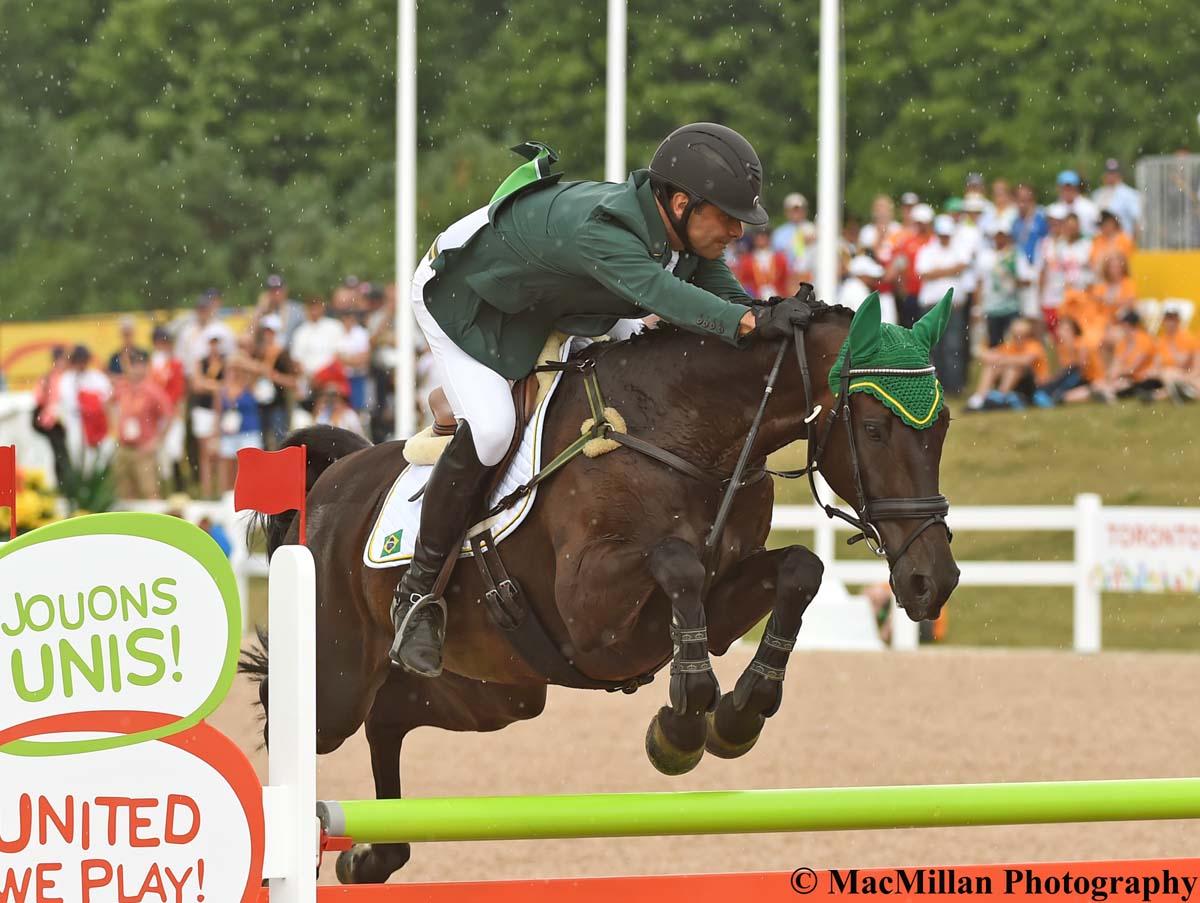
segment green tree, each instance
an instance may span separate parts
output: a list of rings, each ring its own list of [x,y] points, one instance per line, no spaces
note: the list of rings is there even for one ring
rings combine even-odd
[[[0,0],[0,106],[9,106],[27,113],[47,112],[56,116],[69,116],[78,111],[79,105],[72,93],[81,48],[86,44],[103,18],[107,4],[102,0],[62,0],[34,5],[26,0]]]
[[[284,184],[295,174],[312,173],[331,180],[340,189],[350,186],[376,161],[387,159],[393,153],[395,10],[392,0],[348,0],[339,4],[299,2],[274,3],[190,0],[125,0],[114,7],[83,52],[71,91],[83,107],[77,118],[84,134],[95,135],[113,130],[144,139],[161,158],[194,131],[229,145],[239,157],[246,173]]]

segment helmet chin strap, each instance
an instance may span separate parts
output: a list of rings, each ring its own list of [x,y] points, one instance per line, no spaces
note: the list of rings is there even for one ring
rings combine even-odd
[[[687,225],[694,210],[703,201],[699,198],[689,196],[689,200],[680,217],[676,217],[674,213],[671,198],[665,188],[660,187],[656,192],[657,199],[662,207],[669,222],[683,246],[684,251],[691,254],[697,254],[689,239],[687,231]]]

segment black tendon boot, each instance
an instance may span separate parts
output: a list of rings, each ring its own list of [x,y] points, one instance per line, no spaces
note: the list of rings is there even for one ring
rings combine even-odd
[[[435,678],[442,672],[442,652],[446,623],[445,602],[432,596],[435,583],[444,563],[462,541],[475,516],[479,515],[491,468],[482,464],[478,459],[468,423],[463,420],[435,464],[423,494],[420,524],[411,564],[399,583],[391,606],[391,615],[396,633],[389,655],[393,662],[418,675]]]

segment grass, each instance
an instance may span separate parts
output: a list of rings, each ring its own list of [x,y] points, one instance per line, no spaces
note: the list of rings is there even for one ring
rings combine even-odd
[[[1088,405],[1060,409],[963,415],[961,403],[950,406],[956,415],[948,435],[941,467],[941,488],[954,505],[1072,504],[1077,493],[1096,492],[1107,505],[1200,506],[1200,406],[1145,405],[1131,402],[1112,406]],[[946,612],[950,623],[946,642],[956,644],[1070,648],[1072,639],[1072,594],[1069,588],[1003,588],[965,587],[957,590]],[[1107,593],[1103,597],[1103,641],[1106,649],[1200,649],[1200,600],[1193,596]],[[953,549],[959,560],[1070,560],[1073,552],[1070,533],[958,532]],[[804,504],[810,499],[807,482],[790,481],[777,484],[777,502]],[[772,464],[792,468],[803,464],[803,443],[781,451]],[[770,542],[774,546],[807,541],[808,537],[777,530]],[[865,554],[861,547],[839,546],[838,557],[855,558]]]

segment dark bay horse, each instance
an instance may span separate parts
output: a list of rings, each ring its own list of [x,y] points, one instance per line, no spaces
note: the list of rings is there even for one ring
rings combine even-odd
[[[595,458],[578,457],[540,487],[534,511],[500,547],[510,571],[551,633],[581,671],[592,678],[624,681],[652,672],[673,659],[668,697],[646,734],[647,753],[664,773],[687,772],[707,751],[728,758],[747,753],[781,700],[783,671],[805,609],[819,588],[823,565],[803,546],[765,550],[774,501],[772,479],[750,480],[736,497],[710,573],[699,555],[723,491],[624,447]],[[398,570],[365,568],[363,546],[386,493],[404,466],[402,441],[374,446],[348,432],[322,427],[300,431],[288,442],[308,445],[308,542],[317,560],[317,743],[319,753],[333,751],[365,723],[378,798],[400,798],[400,752],[405,734],[422,725],[461,731],[491,731],[542,713],[548,680],[530,668],[489,621],[482,603],[483,583],[473,561],[459,561],[446,594],[449,613],[444,675],[435,679],[419,678],[389,665],[390,604]],[[780,346],[760,341],[743,350],[668,326],[617,344],[596,344],[580,353],[593,358],[606,403],[624,415],[630,434],[644,438],[712,473],[731,475]],[[950,416],[943,410],[930,429],[911,429],[870,395],[853,394],[853,451],[843,427],[830,430],[819,470],[842,499],[857,498],[853,457],[868,499],[926,499],[937,496],[939,461]],[[767,455],[821,427],[823,417],[806,426],[805,415],[816,404],[827,416],[835,401],[826,379],[852,323],[850,310],[818,304],[804,338],[814,398],[806,398],[798,360],[787,355],[750,456],[751,472],[761,472]],[[936,617],[959,576],[944,528],[915,531],[911,519],[879,519],[896,599],[914,621]],[[337,874],[344,883],[383,882],[409,859],[409,844],[360,844],[338,858]],[[553,452],[571,443],[589,413],[581,377],[567,373],[553,400],[545,425],[545,447]],[[771,614],[754,661],[730,694],[722,695],[707,661]],[[293,514],[266,518],[269,550],[298,539]],[[248,655],[242,669],[265,677],[265,654]]]

